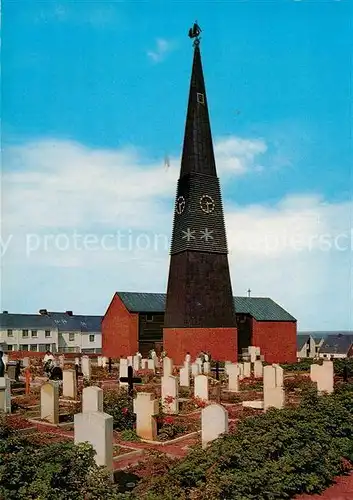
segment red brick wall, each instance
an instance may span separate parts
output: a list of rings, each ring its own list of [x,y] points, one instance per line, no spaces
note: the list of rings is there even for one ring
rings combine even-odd
[[[210,352],[212,359],[223,361],[227,360],[232,361],[237,361],[237,328],[165,328],[163,331],[163,346],[168,356],[172,358],[175,364],[182,364],[188,351],[194,359],[201,351],[206,351]]]
[[[297,322],[259,322],[252,318],[252,345],[260,347],[261,351],[261,354],[265,356],[265,361],[271,363],[293,363],[297,361],[296,352]]]
[[[133,354],[138,351],[138,314],[133,314],[129,312],[117,294],[115,294],[107,310],[102,322],[102,355],[114,358],[125,357]]]

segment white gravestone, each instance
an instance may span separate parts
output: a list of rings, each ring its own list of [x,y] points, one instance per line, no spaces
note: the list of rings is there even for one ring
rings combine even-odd
[[[200,373],[200,365],[196,363],[193,363],[191,366],[191,375],[194,377],[198,376]]]
[[[76,357],[75,360],[75,365],[80,365],[80,361],[79,357]]]
[[[263,365],[261,360],[255,360],[254,363],[254,377],[257,378],[262,378],[263,376]]]
[[[208,377],[206,375],[197,375],[194,380],[194,396],[195,398],[199,398],[205,401],[209,401]]]
[[[24,357],[22,361],[23,366],[24,368],[28,367],[30,363],[29,362],[29,357]]]
[[[91,386],[83,389],[82,396],[82,413],[97,412],[103,412],[103,395],[104,397],[103,390],[100,388],[95,386]]]
[[[181,387],[190,387],[190,372],[189,368],[184,366],[180,370],[179,376],[180,384]]]
[[[164,357],[163,360],[163,377],[172,375],[173,369],[173,363],[172,359],[168,357]]]
[[[242,363],[238,363],[239,375],[239,380],[243,380],[244,378],[244,364]]]
[[[330,394],[334,391],[334,369],[332,361],[323,361],[323,365],[311,365],[310,377],[312,381],[317,383],[317,387],[318,393],[326,392]]]
[[[119,379],[123,377],[128,377],[128,359],[120,358],[119,365]],[[125,382],[121,382],[119,381],[120,388],[121,387],[127,387],[129,383]]]
[[[148,359],[144,359],[144,357],[141,361],[141,368],[144,370],[148,369]]]
[[[264,409],[265,411],[270,407],[281,409],[284,405],[284,400],[283,377],[283,369],[279,366],[271,366],[269,365],[264,367],[264,377],[263,381],[264,391]]]
[[[133,366],[133,356],[128,356],[127,358],[128,362],[128,366]]]
[[[147,365],[149,370],[153,370],[151,371],[155,372],[155,367],[156,367],[155,363],[155,359],[148,359],[148,363]]]
[[[6,368],[6,367],[8,364],[8,355],[5,353],[3,353],[3,362],[5,366],[5,370]]]
[[[97,365],[98,367],[102,367],[102,358],[103,357],[99,356],[97,358]]]
[[[189,354],[188,353],[185,357],[185,362],[190,364],[191,362],[191,355]]]
[[[3,411],[6,413],[11,413],[11,382],[9,377],[5,376],[0,378],[0,412]]]
[[[107,357],[103,356],[102,359],[102,368],[106,368],[107,362]]]
[[[54,382],[48,382],[41,386],[41,396],[40,400],[41,408],[41,419],[45,420],[53,424],[59,424],[59,387],[58,383]]]
[[[74,414],[74,440],[75,444],[86,442],[90,443],[96,452],[95,461],[98,466],[106,466],[109,470],[113,470],[113,417],[103,412],[90,412],[86,413]]]
[[[91,376],[91,359],[87,356],[82,356],[81,361],[81,370],[84,378],[90,380]]]
[[[140,360],[141,360],[140,356],[136,355],[133,358],[133,368],[135,372],[139,371],[140,369]]]
[[[136,415],[136,434],[141,438],[147,440],[156,440],[157,436],[157,428],[156,419],[153,417],[158,414],[159,409],[158,400],[155,400],[153,394],[149,393],[145,393],[139,392],[136,398],[133,403],[134,407],[134,412]]]
[[[195,361],[195,363],[199,365],[200,369],[199,370],[200,373],[202,373],[202,369],[203,361],[201,358],[197,358]]]
[[[228,390],[232,392],[239,392],[239,367],[237,363],[233,363],[235,364],[231,364],[227,365],[228,383]]]
[[[176,377],[172,376],[163,376],[161,380],[161,393],[162,403],[163,409],[165,413],[177,413],[179,409],[178,392],[178,381]],[[170,401],[167,400],[170,398]]]
[[[208,362],[204,362],[203,367],[203,373],[207,375],[208,374],[211,372],[211,367],[210,362],[206,361]]]
[[[77,399],[77,387],[76,374],[75,370],[63,370],[63,395],[64,399],[66,397],[71,398],[75,400]]]
[[[202,441],[202,447],[206,448],[207,444],[212,441],[218,438],[220,435],[228,433],[228,413],[223,406],[216,404],[212,404],[203,409],[201,413],[201,423],[202,429],[201,433]]]
[[[243,365],[244,369],[243,376],[244,374],[244,378],[249,378],[251,375],[251,363],[249,362],[244,362]]]

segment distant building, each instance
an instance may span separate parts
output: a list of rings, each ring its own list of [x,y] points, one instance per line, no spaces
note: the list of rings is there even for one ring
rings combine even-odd
[[[107,310],[102,322],[102,351],[105,356],[112,357],[128,356],[139,350],[145,357],[152,348],[161,351],[163,347],[163,331],[166,294],[157,293],[116,292]],[[296,362],[296,351],[295,342],[297,330],[297,320],[270,298],[262,297],[233,297],[238,328],[238,352],[241,353],[243,348],[253,345],[258,346],[268,362]],[[203,350],[208,350],[212,353],[211,345],[205,345]]]
[[[100,353],[102,344],[101,333],[101,316],[96,316],[74,315],[72,311],[60,312],[51,312],[43,309],[37,314],[13,314],[6,311],[0,314],[0,343],[4,345],[4,351],[19,351],[42,352],[49,350],[63,353],[67,352]]]
[[[297,357],[298,359],[309,358],[315,358],[317,354],[316,345],[315,339],[312,336],[308,335],[297,335]]]
[[[339,335],[329,335],[321,346],[319,354],[319,358],[333,359],[342,358],[353,357],[353,334],[351,335],[337,334]]]

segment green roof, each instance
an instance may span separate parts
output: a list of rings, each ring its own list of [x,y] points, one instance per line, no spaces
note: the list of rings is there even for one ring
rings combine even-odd
[[[293,322],[297,320],[284,309],[270,298],[264,297],[234,297],[235,309],[237,313],[250,315],[255,319],[259,321],[285,321]],[[117,292],[117,294],[130,312],[139,313],[164,313],[165,307],[166,294],[156,293],[124,292]]]

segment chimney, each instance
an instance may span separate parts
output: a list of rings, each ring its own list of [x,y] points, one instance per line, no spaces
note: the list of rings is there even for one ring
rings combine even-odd
[[[45,309],[40,309],[39,312],[40,315],[47,315],[48,313],[49,312]]]
[[[73,316],[73,311],[66,311],[66,314],[69,316]]]

